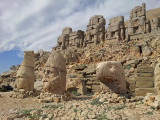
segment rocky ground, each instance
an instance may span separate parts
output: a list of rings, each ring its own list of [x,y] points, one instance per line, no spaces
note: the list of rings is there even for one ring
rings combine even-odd
[[[59,103],[48,103],[48,100],[44,103],[39,103],[35,101],[35,98],[27,98],[23,99],[11,98],[9,97],[12,92],[8,92],[2,93],[1,91],[0,96],[1,94],[0,101],[0,119],[10,120],[14,119],[15,120],[53,120],[105,120],[160,120],[160,110],[157,110],[153,107],[151,107],[144,105],[142,101],[135,102],[119,103],[110,103],[106,100],[91,99],[91,95],[85,96],[77,96],[73,99],[71,101]]]
[[[13,93],[11,92],[0,92],[0,119],[5,118],[12,118],[17,115],[18,112],[24,110],[22,109],[26,109],[26,110],[34,108],[35,109],[40,109],[43,104],[40,104],[34,101],[34,98],[19,99],[15,98],[10,98],[10,95]]]

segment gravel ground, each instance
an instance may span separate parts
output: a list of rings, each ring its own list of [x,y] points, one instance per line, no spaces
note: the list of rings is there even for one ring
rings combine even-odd
[[[7,117],[11,117],[16,115],[17,113],[18,112],[24,109],[29,109],[33,108],[37,109],[41,108],[42,104],[43,105],[42,103],[38,103],[34,101],[34,98],[27,98],[23,99],[11,98],[9,97],[12,92],[0,92],[0,97],[1,95],[0,100],[0,119]]]
[[[123,104],[117,103],[105,103],[107,102],[100,103],[96,101],[94,101],[88,97],[87,97],[80,99],[81,97],[72,100],[67,102],[59,103],[39,103],[35,101],[35,98],[27,98],[23,99],[11,98],[9,97],[12,92],[6,92],[4,93],[0,93],[1,97],[0,98],[0,118],[3,120],[2,118],[8,118],[6,117],[14,118],[14,120],[160,120],[160,110],[156,110],[148,106],[144,105],[141,101]],[[29,110],[29,115],[26,111],[18,115],[16,114],[23,111],[24,110]],[[32,119],[29,118],[32,116]]]

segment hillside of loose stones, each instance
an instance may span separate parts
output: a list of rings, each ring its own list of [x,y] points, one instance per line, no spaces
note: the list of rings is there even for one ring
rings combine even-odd
[[[1,109],[0,110],[0,118],[3,120],[103,120],[101,119],[108,120],[159,120],[160,116],[160,110],[157,110],[153,107],[148,106],[143,104],[143,101],[139,98],[134,98],[130,99],[134,102],[111,103],[108,103],[108,101],[104,99],[91,99],[92,95],[80,96],[76,96],[72,95],[73,99],[69,101],[65,102],[57,103],[48,103],[48,100],[44,103],[37,103],[34,98],[27,98],[23,99],[11,98],[9,97],[11,93],[12,92],[8,92],[6,93],[0,93],[1,97],[0,98]]]

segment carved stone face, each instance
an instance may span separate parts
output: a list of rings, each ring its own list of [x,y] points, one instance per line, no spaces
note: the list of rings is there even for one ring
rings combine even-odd
[[[52,85],[57,82],[56,76],[57,77],[58,77],[58,73],[59,74],[57,69],[50,67],[45,67],[44,69],[43,80],[42,80],[44,84],[43,85],[44,91],[47,92],[51,92],[51,90],[52,92],[51,87],[56,87]]]
[[[52,93],[56,94],[60,94],[64,92],[66,88],[65,86],[66,82],[67,81],[63,81],[66,79],[66,73],[64,73],[60,70],[55,68],[49,67],[45,67],[44,70],[43,81],[42,79],[43,83],[43,88],[44,92]]]
[[[18,90],[19,89],[23,89],[27,91],[32,91],[34,88],[34,78],[35,80],[34,76],[32,77],[33,76],[28,76],[25,74],[17,74],[16,79],[17,77],[16,81]]]
[[[44,67],[43,76],[43,88],[44,92],[56,94],[63,94],[65,92],[66,88],[66,63],[64,58],[62,54],[58,51],[52,51],[52,52],[46,63]]]
[[[17,88],[21,89],[22,87],[23,89],[24,85],[23,83],[29,79],[26,78],[28,77],[23,74],[17,74]]]
[[[35,61],[34,52],[32,51],[25,51],[24,53],[24,57],[20,67],[19,68],[17,72],[17,76],[16,74],[17,78],[16,80],[17,88],[19,89],[23,89],[27,91],[33,91],[34,87],[35,78],[34,69],[34,65]]]
[[[50,67],[45,67],[44,69],[43,82],[48,82],[58,76],[58,74],[59,74],[57,69]]]

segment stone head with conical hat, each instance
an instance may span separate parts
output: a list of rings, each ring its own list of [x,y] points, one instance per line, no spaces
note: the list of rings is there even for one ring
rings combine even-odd
[[[46,92],[56,94],[63,94],[65,92],[66,88],[66,66],[65,59],[62,54],[58,51],[53,50],[44,67],[43,82],[43,88],[44,92]]]
[[[17,88],[19,89],[23,89],[27,91],[33,91],[34,87],[35,78],[34,69],[35,59],[34,55],[34,51],[24,51],[24,57],[20,67],[19,68],[18,72],[17,70],[16,80]]]

